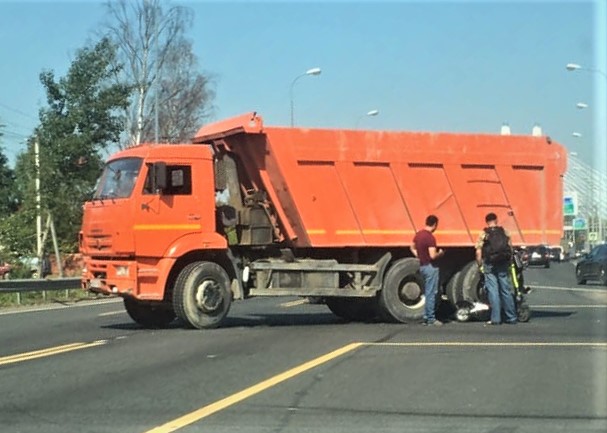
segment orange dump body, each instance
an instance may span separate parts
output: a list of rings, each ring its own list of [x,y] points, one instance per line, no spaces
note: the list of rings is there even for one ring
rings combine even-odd
[[[496,212],[501,225],[510,231],[514,244],[558,244],[562,235],[562,180],[566,167],[566,150],[546,137],[407,132],[397,132],[264,127],[261,118],[253,113],[202,127],[193,140],[197,143],[221,143],[237,155],[254,184],[267,192],[276,213],[285,239],[297,247],[387,247],[408,245],[416,231],[423,227],[427,215],[436,214],[440,221],[436,235],[443,246],[472,246],[484,226],[484,217],[489,212]]]

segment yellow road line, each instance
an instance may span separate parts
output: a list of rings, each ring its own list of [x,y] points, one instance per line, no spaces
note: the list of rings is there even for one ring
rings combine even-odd
[[[408,342],[396,343],[384,342],[382,343],[362,343],[366,346],[385,346],[408,347],[607,347],[607,342]]]
[[[38,350],[4,357],[0,357],[0,365],[6,365],[35,359],[83,349],[103,345],[107,343],[107,340],[100,340],[90,343],[74,343]]]
[[[351,343],[336,350],[321,356],[263,381],[216,402],[206,406],[147,431],[146,433],[169,433],[189,425],[266,390],[278,384],[343,355],[352,351],[364,344],[362,343]]]
[[[355,342],[347,345],[279,374],[222,399],[145,432],[143,433],[170,433],[192,424],[279,384],[316,367],[346,354],[362,346],[427,347],[594,347],[607,348],[607,342],[413,342],[393,343]]]
[[[583,292],[602,293],[607,294],[607,290],[605,289],[601,289],[579,288],[572,288],[553,286],[536,286],[532,285],[531,288],[534,289],[547,290],[566,291],[579,292]]]
[[[278,305],[281,307],[288,308],[309,303],[307,299],[301,299],[299,300],[298,300],[287,302]]]

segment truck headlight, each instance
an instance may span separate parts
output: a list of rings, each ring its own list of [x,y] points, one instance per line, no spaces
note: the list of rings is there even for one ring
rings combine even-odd
[[[115,266],[115,270],[116,276],[121,277],[128,277],[129,275],[129,270],[128,266]]]

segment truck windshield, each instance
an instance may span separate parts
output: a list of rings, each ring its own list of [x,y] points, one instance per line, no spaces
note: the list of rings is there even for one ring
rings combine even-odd
[[[128,198],[131,194],[140,171],[142,160],[141,158],[124,158],[109,162],[105,167],[98,184],[93,199],[122,198]]]

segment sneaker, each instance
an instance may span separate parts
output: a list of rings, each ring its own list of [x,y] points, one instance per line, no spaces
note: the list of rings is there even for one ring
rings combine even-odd
[[[516,325],[518,322],[518,320],[513,320],[515,321],[506,321],[506,324],[512,325]]]
[[[443,325],[443,322],[442,322],[438,320],[434,320],[433,322],[426,323],[430,326],[438,326],[438,327]]]
[[[497,322],[487,321],[486,324],[489,325],[501,325],[501,322]]]

